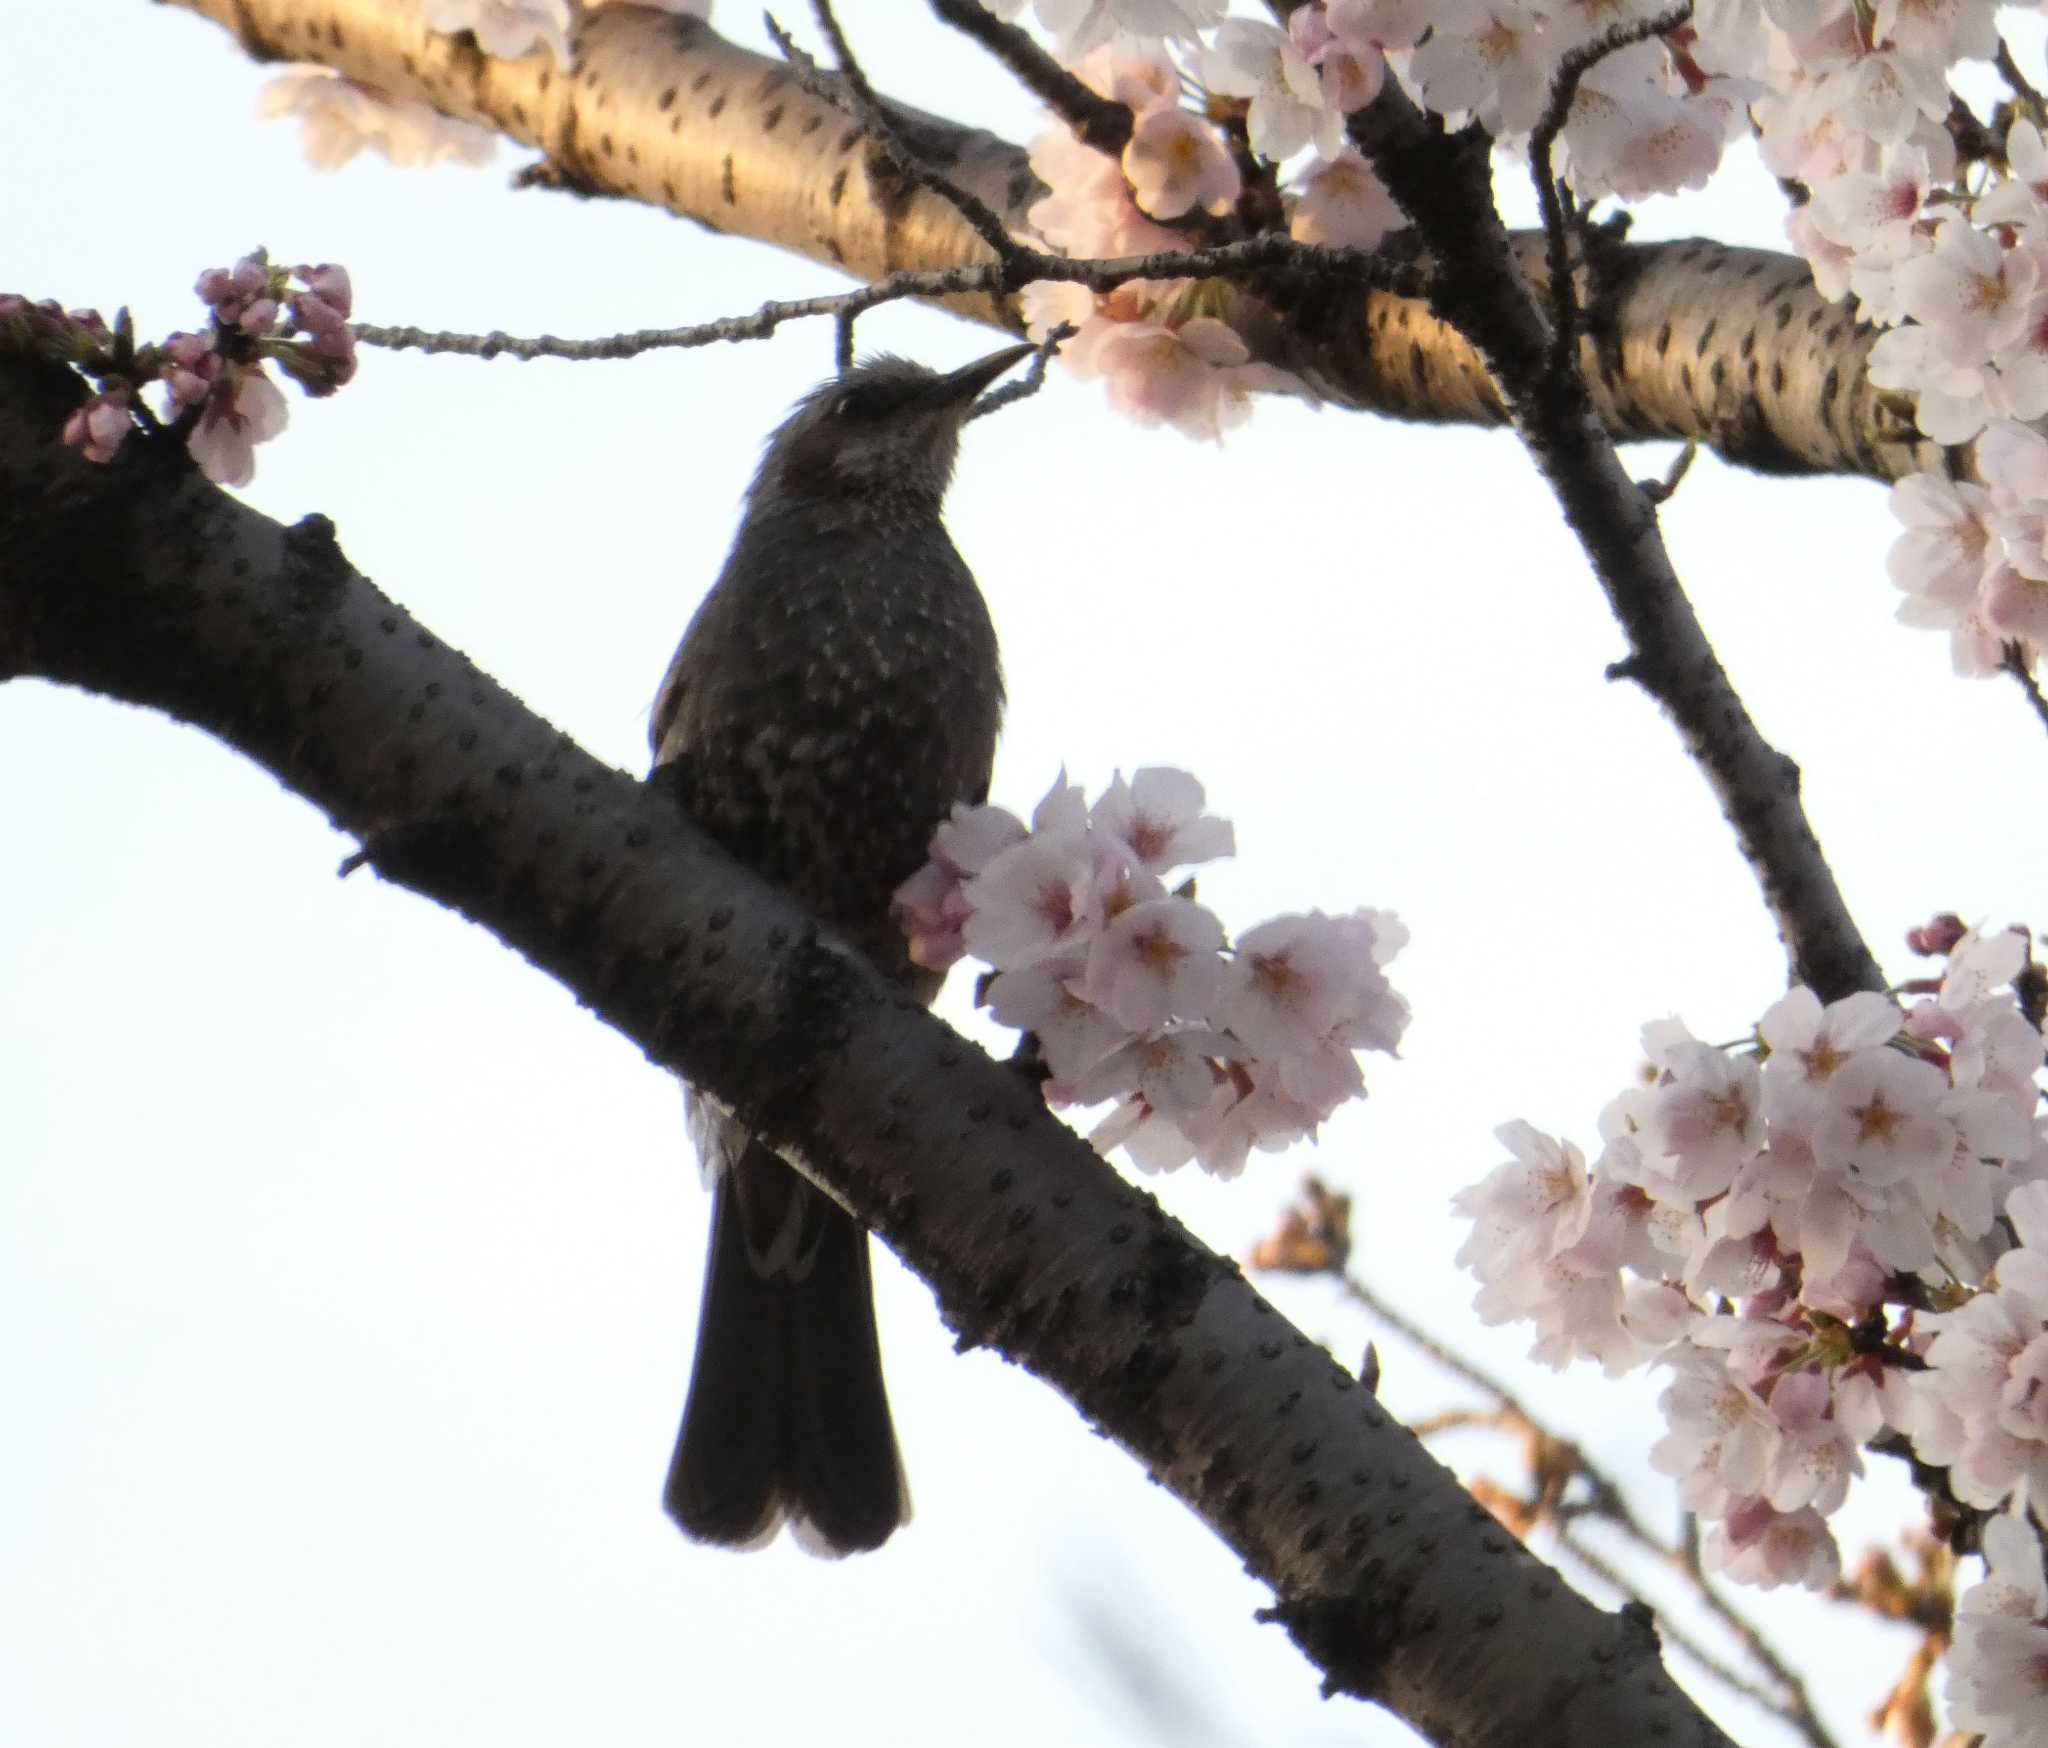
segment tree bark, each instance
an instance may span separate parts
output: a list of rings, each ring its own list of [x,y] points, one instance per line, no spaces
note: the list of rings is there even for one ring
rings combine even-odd
[[[512,63],[482,56],[467,37],[429,33],[411,10],[374,0],[168,0],[220,23],[254,58],[323,62],[352,78],[538,147],[559,177],[579,189],[658,205],[710,228],[768,242],[871,282],[899,269],[938,269],[988,260],[987,248],[943,199],[904,184],[841,112],[801,90],[787,67],[726,42],[700,21],[625,5],[594,11],[578,31],[573,75],[539,52]],[[1940,453],[1869,383],[1863,366],[1877,333],[1821,297],[1797,257],[1695,241],[1602,245],[1586,275],[1582,364],[1601,420],[1617,440],[1694,439],[1732,462],[1767,473],[1848,473],[1885,481],[1938,465]],[[1476,350],[1423,299],[1280,284],[1229,298],[1229,318],[1260,359],[1292,371],[1332,404],[1414,421],[1505,425],[1505,407]],[[986,202],[1018,233],[1042,190],[1022,147],[985,132],[892,104],[900,130],[923,159]],[[1021,332],[1016,308],[983,297],[948,301],[968,317]],[[1519,264],[1539,291],[1546,280],[1541,237],[1517,236]]]
[[[283,528],[209,485],[171,441],[137,436],[110,467],[88,463],[54,441],[79,387],[67,371],[0,359],[0,679],[36,675],[160,709],[249,756],[359,840],[364,864],[488,928],[669,1069],[707,1089],[836,1194],[931,1285],[962,1346],[989,1345],[1048,1381],[1213,1528],[1275,1592],[1272,1613],[1339,1691],[1386,1705],[1431,1738],[1468,1744],[1723,1743],[1662,1669],[1646,1617],[1601,1613],[1499,1527],[1350,1374],[1270,1308],[1232,1262],[1209,1251],[1044,1110],[1034,1085],[959,1038],[817,925],[698,836],[663,789],[601,765],[420,626],[349,567],[324,517]]]

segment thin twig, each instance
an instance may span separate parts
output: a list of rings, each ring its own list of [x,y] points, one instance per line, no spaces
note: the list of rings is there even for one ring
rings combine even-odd
[[[1618,1484],[1587,1457],[1579,1446],[1552,1433],[1506,1386],[1388,1303],[1348,1271],[1336,1277],[1347,1296],[1450,1373],[1490,1397],[1533,1435],[1569,1453],[1575,1473],[1584,1481],[1591,1496],[1583,1507],[1550,1511],[1561,1537],[1574,1516],[1593,1515],[1611,1524],[1634,1544],[1685,1575],[1702,1605],[1740,1642],[1747,1653],[1782,1689],[1783,1698],[1772,1706],[1816,1748],[1836,1748],[1833,1739],[1813,1708],[1802,1678],[1776,1652],[1766,1636],[1712,1584],[1687,1544],[1675,1547],[1647,1529],[1634,1513]],[[1626,1594],[1636,1596],[1633,1586],[1619,1584]]]
[[[2037,118],[2043,113],[2044,101],[2041,94],[2026,78],[2019,68],[2008,43],[2001,36],[1993,65],[2015,94],[2026,103]]]
[[[950,204],[1001,261],[1010,262],[1022,249],[995,211],[978,197],[924,163],[902,139],[858,63],[828,0],[812,0],[814,13],[839,63],[839,78],[827,78],[812,57],[799,48],[771,15],[764,14],[764,25],[805,91],[856,119],[891,164],[910,181]]]
[[[1639,486],[1647,500],[1654,506],[1660,506],[1671,499],[1690,470],[1699,452],[1698,441],[1689,439],[1684,444],[1660,480],[1639,482]]]
[[[1797,1710],[1715,1654],[1663,1611],[1656,1612],[1656,1629],[1661,1643],[1689,1659],[1710,1678],[1783,1719],[1816,1748],[1838,1748],[1824,1724],[1809,1711]],[[1646,1601],[1628,1579],[1568,1526],[1560,1526],[1556,1533],[1557,1544],[1590,1575],[1625,1598]]]
[[[1133,115],[1126,105],[1098,94],[1054,59],[1023,28],[997,18],[976,0],[930,0],[932,12],[943,22],[973,39],[1066,123],[1083,143],[1110,156],[1120,155],[1133,130]]]
[[[2002,652],[2001,667],[2017,681],[2043,726],[2048,728],[2048,701],[2032,673],[2021,644],[2016,640],[2006,644]]]
[[[1568,369],[1576,351],[1578,306],[1571,259],[1571,230],[1564,204],[1569,195],[1552,172],[1552,150],[1568,118],[1583,77],[1602,61],[1624,49],[1679,28],[1692,18],[1692,0],[1651,18],[1613,26],[1598,38],[1572,49],[1561,58],[1545,111],[1531,134],[1529,149],[1530,166],[1545,231],[1551,325],[1551,369]]]
[[[1183,278],[1254,279],[1282,266],[1355,285],[1415,296],[1427,282],[1428,270],[1414,262],[1392,262],[1371,251],[1304,244],[1273,234],[1201,251],[1159,253],[1115,259],[1077,260],[1019,248],[1013,260],[893,273],[849,292],[764,304],[752,313],[682,327],[640,330],[585,340],[424,330],[418,327],[357,323],[354,336],[365,345],[492,359],[501,356],[524,361],[549,358],[580,362],[631,358],[652,351],[767,338],[784,322],[821,317],[842,318],[903,297],[935,298],[974,293],[1005,297],[1036,281],[1059,280],[1106,292],[1133,281]]]
[[[1073,325],[1063,322],[1054,327],[1039,343],[1031,364],[1023,377],[979,397],[967,415],[968,422],[983,417],[1039,392],[1043,386],[1049,362],[1063,343],[1077,332]]]

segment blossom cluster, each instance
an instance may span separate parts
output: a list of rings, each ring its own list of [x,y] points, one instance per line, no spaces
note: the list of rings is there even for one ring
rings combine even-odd
[[[2027,966],[2027,938],[2015,931],[1980,937],[1954,926],[1938,944],[1951,948],[1944,977],[1907,1011],[1873,992],[1826,1004],[1800,986],[1772,1005],[1744,1046],[1721,1049],[1668,1020],[1646,1027],[1647,1076],[1602,1113],[1598,1159],[1518,1122],[1499,1131],[1513,1157],[1455,1200],[1473,1225],[1458,1258],[1478,1276],[1483,1317],[1533,1325],[1536,1357],[1558,1367],[1583,1354],[1614,1375],[1655,1363],[1670,1378],[1659,1402],[1669,1429],[1651,1454],[1707,1528],[1704,1563],[1750,1583],[1826,1585],[1841,1567],[1829,1520],[1863,1467],[1863,1450],[1889,1434],[1948,1472],[1953,1494],[1967,1505],[2048,1508],[2048,1219],[2048,1131],[2039,1114],[2043,1037],[2018,1006],[2011,984]]]
[[[52,302],[33,303],[15,294],[0,295],[0,335],[74,367],[95,384],[95,392],[67,418],[61,440],[95,462],[110,462],[137,426],[144,392],[158,394],[157,416],[183,433],[194,462],[218,484],[241,486],[254,476],[254,445],[281,433],[288,417],[284,397],[264,366],[272,361],[312,396],[330,395],[353,378],[357,365],[354,335],[348,324],[352,295],[348,272],[335,264],[274,267],[260,248],[228,268],[207,268],[194,287],[213,317],[207,333],[176,332],[161,342],[135,347],[125,313],[111,330],[96,310],[66,311]]]
[[[1975,676],[1999,670],[2008,644],[2018,643],[2022,661],[2030,668],[2048,643],[2048,443],[2030,427],[2007,419],[1991,426],[1977,441],[1975,453],[1981,485],[1929,473],[1909,476],[1893,486],[1890,508],[1904,529],[1888,556],[1890,575],[1907,596],[1898,609],[1901,621],[1948,630],[1956,672]],[[2048,323],[2048,297],[2041,318]]]
[[[969,953],[993,968],[980,996],[997,1020],[1031,1034],[1047,1073],[1045,1093],[1053,1105],[1114,1106],[1090,1137],[1104,1151],[1121,1144],[1145,1170],[1174,1169],[1192,1159],[1222,1177],[1241,1171],[1250,1149],[1278,1150],[1306,1136],[1364,1087],[1357,1051],[1395,1052],[1408,1012],[1382,971],[1407,937],[1389,912],[1281,915],[1228,939],[1219,918],[1195,899],[1191,882],[1169,891],[1167,875],[1235,852],[1231,825],[1205,813],[1202,786],[1183,771],[1150,767],[1116,779],[1093,805],[1062,774],[1027,824],[1002,807],[959,807],[934,836],[930,859],[896,894],[896,910],[918,964],[942,970]]]
[[[1038,0],[1037,15],[1063,58],[1090,87],[1130,108],[1134,127],[1119,159],[1093,149],[1059,125],[1033,143],[1032,165],[1050,191],[1028,216],[1047,244],[1075,257],[1180,252],[1232,232],[1203,231],[1203,219],[1233,221],[1251,178],[1274,182],[1291,235],[1306,243],[1372,248],[1407,221],[1370,165],[1347,140],[1348,120],[1371,106],[1392,80],[1458,126],[1474,120],[1513,144],[1544,117],[1564,57],[1608,28],[1651,20],[1659,9],[1643,2],[1604,9],[1519,0],[1308,0],[1279,24],[1232,16],[1205,0]],[[1113,406],[1145,422],[1167,421],[1191,435],[1213,438],[1246,415],[1252,389],[1303,392],[1298,381],[1257,362],[1225,319],[1228,295],[1221,286],[1174,279],[1133,283],[1100,297],[1072,284],[1030,287],[1024,307],[1037,336],[1063,323],[1079,330],[1062,355],[1079,374],[1104,377]],[[1705,183],[1757,85],[1703,70],[1691,32],[1609,53],[1584,76],[1561,130],[1561,170],[1583,196],[1639,195]]]
[[[1982,1544],[1987,1570],[1985,1579],[1960,1596],[1953,1621],[1947,1694],[1953,1727],[1982,1737],[1980,1748],[2032,1748],[2048,1738],[2048,1577],[2044,1577],[2042,1543],[2034,1526],[2025,1517],[2008,1513],[1993,1518],[1984,1528]]]
[[[1245,168],[1209,117],[1182,106],[1183,75],[1164,49],[1102,46],[1075,62],[1078,75],[1101,94],[1127,105],[1133,116],[1131,137],[1118,158],[1094,149],[1060,124],[1033,141],[1030,162],[1049,192],[1026,215],[1045,244],[1075,258],[1185,253],[1195,245],[1189,230],[1198,214],[1218,221],[1233,212],[1244,190]],[[1169,278],[1131,282],[1101,296],[1079,285],[1045,282],[1026,288],[1022,304],[1034,338],[1063,324],[1074,329],[1060,356],[1079,376],[1104,378],[1112,406],[1143,423],[1167,423],[1191,436],[1213,439],[1248,415],[1255,391],[1300,392],[1293,376],[1257,361],[1227,319],[1229,289],[1212,280]],[[1328,32],[1320,5],[1301,8],[1290,31],[1246,19],[1224,23],[1203,64],[1211,89],[1246,96],[1248,136],[1254,149],[1281,158],[1316,140],[1319,155],[1295,196],[1291,228],[1300,240],[1371,247],[1405,221],[1363,157],[1341,144],[1342,100],[1376,96],[1384,64],[1370,42],[1341,39]],[[1319,41],[1305,25],[1318,20]]]
[[[1992,0],[1960,0],[1937,7],[1827,0],[1743,0],[1702,16],[1744,21],[1721,40],[1751,44],[1749,64],[1767,93],[1751,107],[1766,166],[1812,195],[1789,216],[1788,232],[1827,297],[1854,297],[1859,317],[1885,328],[1868,356],[1869,381],[1910,400],[1921,432],[1945,446],[1979,442],[1978,468],[1991,494],[1933,479],[1909,479],[1894,490],[1893,511],[1905,528],[1890,557],[1903,622],[1948,630],[1956,670],[1971,675],[1996,670],[2005,645],[2016,642],[2029,666],[2048,640],[2048,570],[2028,554],[2023,527],[2048,519],[2048,471],[2035,466],[2021,427],[2048,414],[2048,142],[2020,105],[2007,118],[2001,147],[1973,165],[1962,163],[1951,127],[1951,70],[1962,60],[1990,60],[2000,47]]]

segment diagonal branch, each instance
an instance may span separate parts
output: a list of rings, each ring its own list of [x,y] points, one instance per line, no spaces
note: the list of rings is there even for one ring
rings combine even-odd
[[[771,243],[870,281],[900,269],[941,270],[988,259],[986,247],[950,204],[906,181],[834,107],[802,91],[788,67],[725,42],[700,21],[615,5],[590,14],[576,36],[577,75],[564,77],[544,54],[509,63],[481,57],[465,39],[427,32],[411,10],[378,0],[166,0],[214,20],[258,60],[315,59],[355,79],[495,129],[546,154],[554,184],[641,200],[725,232]],[[1604,251],[1602,285],[1579,352],[1601,422],[1616,439],[1695,439],[1737,463],[1773,473],[1837,472],[1888,480],[1934,464],[1936,457],[1868,382],[1862,365],[1875,335],[1819,296],[1797,258],[1696,240]],[[1336,405],[1412,420],[1501,426],[1509,415],[1475,348],[1419,297],[1319,283],[1234,295],[1225,313],[1257,358],[1297,374]],[[983,201],[1020,235],[1042,189],[1018,145],[884,99],[884,107],[921,162]],[[965,316],[1015,331],[1022,327],[1011,300],[965,295],[938,300]],[[1513,244],[1532,285],[1546,285],[1543,236],[1523,233]]]
[[[1887,983],[1852,917],[1802,806],[1799,767],[1765,740],[1722,666],[1679,582],[1656,521],[1657,491],[1639,488],[1622,466],[1590,380],[1579,370],[1560,370],[1538,300],[1494,208],[1487,136],[1477,130],[1450,139],[1393,86],[1350,120],[1350,132],[1434,258],[1433,303],[1484,356],[1523,445],[1588,559],[1631,651],[1608,675],[1634,681],[1662,707],[1720,804],[1786,948],[1791,980],[1809,985],[1825,1002]]]
[[[135,438],[104,468],[49,440],[79,391],[64,371],[0,360],[0,677],[36,675],[164,710],[252,758],[358,838],[376,871],[484,925],[667,1068],[710,1090],[840,1195],[932,1288],[963,1345],[990,1345],[1052,1384],[1208,1524],[1276,1594],[1271,1611],[1338,1691],[1383,1703],[1432,1737],[1482,1747],[1652,1741],[1706,1748],[1725,1740],[1670,1682],[1642,1625],[1586,1604],[1494,1525],[1352,1377],[1255,1295],[1235,1265],[1210,1252],[1045,1111],[1031,1082],[967,1045],[784,899],[723,857],[688,825],[665,790],[603,766],[413,621],[348,566],[324,517],[284,528],[209,486],[168,440]]]

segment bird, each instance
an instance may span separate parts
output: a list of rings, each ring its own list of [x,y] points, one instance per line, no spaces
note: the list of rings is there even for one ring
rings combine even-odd
[[[894,355],[872,356],[806,394],[767,441],[724,569],[690,621],[656,697],[649,733],[656,767],[700,830],[859,949],[876,967],[929,1003],[944,976],[916,966],[890,908],[895,889],[925,862],[932,834],[956,804],[985,801],[1005,695],[989,609],[940,518],[965,419],[980,393],[1034,348],[1010,346],[946,374]],[[764,1546],[787,1524],[800,1547],[830,1557],[879,1548],[909,1516],[909,1500],[881,1368],[866,1229],[729,1114],[693,1094],[689,1122],[714,1198],[692,1377],[663,1496],[667,1512],[690,1539],[739,1549]]]

